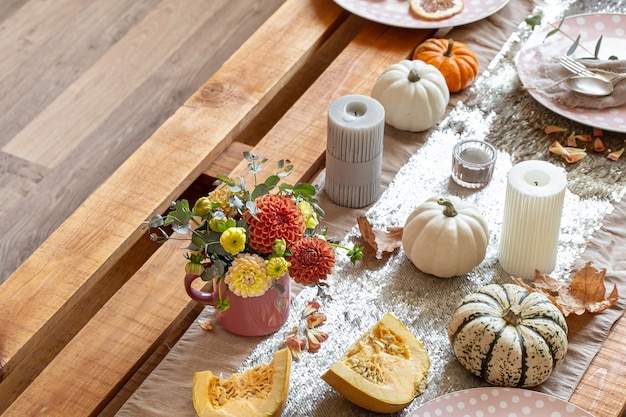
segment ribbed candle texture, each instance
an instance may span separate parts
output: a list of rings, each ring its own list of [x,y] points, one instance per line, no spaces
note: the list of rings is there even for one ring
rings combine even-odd
[[[363,207],[372,203],[378,198],[380,190],[384,129],[385,119],[383,106],[376,100],[368,96],[353,94],[340,97],[333,101],[329,107],[328,116],[325,191],[331,201],[344,207],[357,208]]]
[[[531,281],[535,278],[535,270],[548,274],[555,269],[562,210],[567,180],[563,170],[548,162],[531,160],[522,162],[514,166],[508,174],[499,256],[500,265],[509,275]]]

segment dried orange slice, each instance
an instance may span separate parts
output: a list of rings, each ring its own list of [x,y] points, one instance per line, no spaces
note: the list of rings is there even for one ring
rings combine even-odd
[[[427,20],[434,21],[446,19],[459,13],[463,10],[464,6],[463,0],[409,0],[410,8],[412,12],[420,18]]]

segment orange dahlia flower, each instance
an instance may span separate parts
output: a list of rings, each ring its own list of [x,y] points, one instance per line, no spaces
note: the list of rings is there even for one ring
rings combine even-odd
[[[258,211],[255,217],[251,215],[249,211],[244,212],[244,218],[248,225],[249,238],[248,243],[252,249],[264,255],[268,255],[272,253],[272,248],[277,239],[284,239],[288,248],[292,247],[296,242],[303,238],[305,227],[302,213],[293,200],[284,195],[266,194],[256,199],[255,204]]]
[[[333,249],[327,241],[319,238],[304,238],[295,244],[292,248],[292,255],[289,259],[291,265],[289,269],[290,275],[295,282],[305,285],[316,284],[321,280],[325,280],[332,271],[335,264],[335,254]]]

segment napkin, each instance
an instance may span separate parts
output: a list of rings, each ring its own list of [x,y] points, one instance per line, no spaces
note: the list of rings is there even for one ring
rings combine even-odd
[[[551,57],[538,64],[535,82],[531,88],[538,90],[549,99],[565,107],[572,108],[603,109],[622,106],[626,103],[626,80],[621,81],[615,86],[615,90],[611,95],[602,97],[590,96],[571,91],[562,82],[573,74],[561,66],[557,57]],[[582,63],[590,69],[595,69],[613,73],[626,72],[626,60],[581,60]]]

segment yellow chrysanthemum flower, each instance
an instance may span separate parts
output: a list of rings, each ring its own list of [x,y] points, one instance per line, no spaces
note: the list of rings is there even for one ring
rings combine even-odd
[[[256,254],[248,254],[244,253],[238,255],[234,260],[225,275],[224,281],[228,286],[229,290],[242,297],[254,297],[262,295],[271,287],[273,280],[267,274],[264,259]]]
[[[291,264],[283,257],[275,257],[265,261],[267,272],[269,278],[275,279],[279,278],[284,275],[287,271]]]
[[[298,207],[302,213],[305,223],[305,227],[308,229],[312,229],[316,227],[319,223],[318,219],[317,214],[311,205],[311,204],[303,200],[299,202]]]
[[[241,252],[245,249],[246,239],[246,230],[242,227],[232,227],[227,229],[221,234],[220,239],[220,243],[224,250],[230,254],[235,255]]]
[[[227,217],[231,217],[233,214],[233,209],[229,203],[229,199],[233,194],[227,187],[223,187],[214,190],[209,193],[208,197],[212,202],[220,204],[220,208],[224,213]]]

